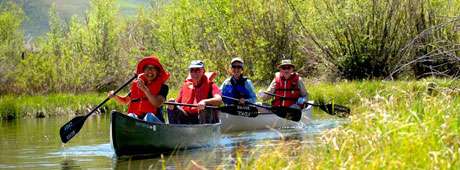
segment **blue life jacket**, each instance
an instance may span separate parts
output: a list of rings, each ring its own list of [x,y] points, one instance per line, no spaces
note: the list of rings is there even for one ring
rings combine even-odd
[[[222,88],[222,95],[230,97],[239,99],[242,98],[246,99],[250,98],[249,94],[250,92],[249,91],[245,86],[247,79],[246,77],[242,77],[238,80],[234,79],[236,78],[231,77],[230,82],[230,84],[224,84],[224,86]],[[239,102],[224,98],[223,97],[223,102],[226,104],[236,104]]]

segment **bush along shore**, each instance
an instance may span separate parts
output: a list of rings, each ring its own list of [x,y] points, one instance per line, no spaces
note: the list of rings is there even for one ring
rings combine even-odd
[[[284,145],[271,147],[254,153],[253,157],[249,159],[237,158],[236,169],[345,169],[458,169],[460,165],[460,83],[456,80],[422,80],[409,82],[399,81],[382,82],[378,81],[372,82],[367,81],[342,83],[335,85],[319,85],[310,88],[314,96],[334,94],[352,100],[352,115],[349,119],[348,123],[325,132],[321,135],[319,140],[321,144],[309,147],[304,145],[297,145],[291,140]]]
[[[218,0],[205,2],[197,0],[160,0],[137,10],[136,14],[128,16],[122,14],[115,0],[89,0],[89,9],[83,14],[74,16],[70,19],[62,18],[57,6],[53,5],[49,8],[49,20],[49,32],[38,37],[31,38],[24,34],[22,26],[27,18],[22,5],[9,1],[0,4],[0,94],[38,94],[103,91],[123,82],[129,78],[137,62],[141,57],[155,54],[172,75],[168,81],[174,84],[180,84],[187,75],[187,66],[191,60],[203,59],[208,70],[225,73],[232,57],[238,56],[244,58],[246,66],[245,73],[254,81],[268,84],[273,77],[278,64],[284,58],[292,59],[302,77],[326,77],[351,80],[374,79],[417,79],[429,76],[457,76],[460,69],[458,57],[460,53],[458,46],[460,42],[459,18],[460,2],[448,0],[380,1],[368,1],[346,0],[339,1],[321,0],[304,1],[294,0],[271,1],[263,0]],[[216,79],[221,81],[226,74],[220,74]]]
[[[20,96],[10,95],[0,96],[0,115],[1,119],[7,120],[21,118],[41,118],[53,116],[71,116],[85,114],[89,112],[92,108],[100,103],[106,96],[106,94],[93,93],[75,94],[65,93],[67,94],[53,94],[37,96]],[[115,103],[114,101],[109,101],[97,112],[106,112],[114,109],[119,110],[126,110],[126,107]]]

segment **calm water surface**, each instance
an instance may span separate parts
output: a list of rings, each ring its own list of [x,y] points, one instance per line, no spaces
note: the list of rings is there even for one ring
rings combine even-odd
[[[336,127],[342,121],[334,120],[317,120],[301,128],[289,129],[284,129],[277,131],[273,131],[269,130],[237,133],[223,134],[218,146],[211,148],[205,148],[183,151],[179,151],[170,155],[164,155],[164,160],[159,157],[137,158],[116,158],[110,144],[110,137],[109,130],[110,120],[109,116],[103,115],[94,115],[87,120],[82,129],[70,142],[64,145],[60,141],[58,132],[60,127],[72,118],[63,118],[25,119],[10,121],[0,121],[0,169],[86,169],[90,168],[107,169],[144,169],[153,168],[182,169],[194,164],[210,168],[218,166],[223,166],[231,168],[233,166],[236,150],[243,150],[259,149],[265,147],[276,145],[281,142],[283,137],[286,140],[295,140],[305,145],[313,145],[318,139],[318,135],[324,130]]]

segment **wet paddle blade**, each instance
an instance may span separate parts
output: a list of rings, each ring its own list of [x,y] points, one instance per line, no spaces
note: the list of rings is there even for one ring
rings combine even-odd
[[[272,107],[271,110],[273,112],[278,116],[282,118],[283,118],[294,121],[300,121],[301,117],[302,114],[301,109],[286,107]]]
[[[258,111],[256,107],[250,106],[231,105],[226,105],[224,106],[219,108],[220,111],[233,115],[247,117],[257,117],[258,115]]]
[[[65,143],[66,143],[71,139],[79,132],[83,125],[87,117],[85,116],[77,116],[67,123],[60,128],[60,137],[62,142]]]
[[[350,108],[349,108],[345,106],[334,104],[322,104],[318,107],[320,107],[320,109],[331,115],[336,115],[340,117],[348,117],[350,114]]]

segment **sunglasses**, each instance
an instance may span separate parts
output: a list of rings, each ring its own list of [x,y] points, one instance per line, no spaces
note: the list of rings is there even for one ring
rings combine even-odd
[[[148,67],[144,67],[144,71],[149,71],[160,70],[156,67],[152,66],[146,66]]]
[[[239,65],[232,65],[231,68],[237,68],[242,69],[243,67]]]
[[[291,66],[284,66],[280,67],[282,70],[288,70],[292,68]]]
[[[189,71],[193,73],[193,72],[197,72],[201,71],[202,68],[191,68]]]

